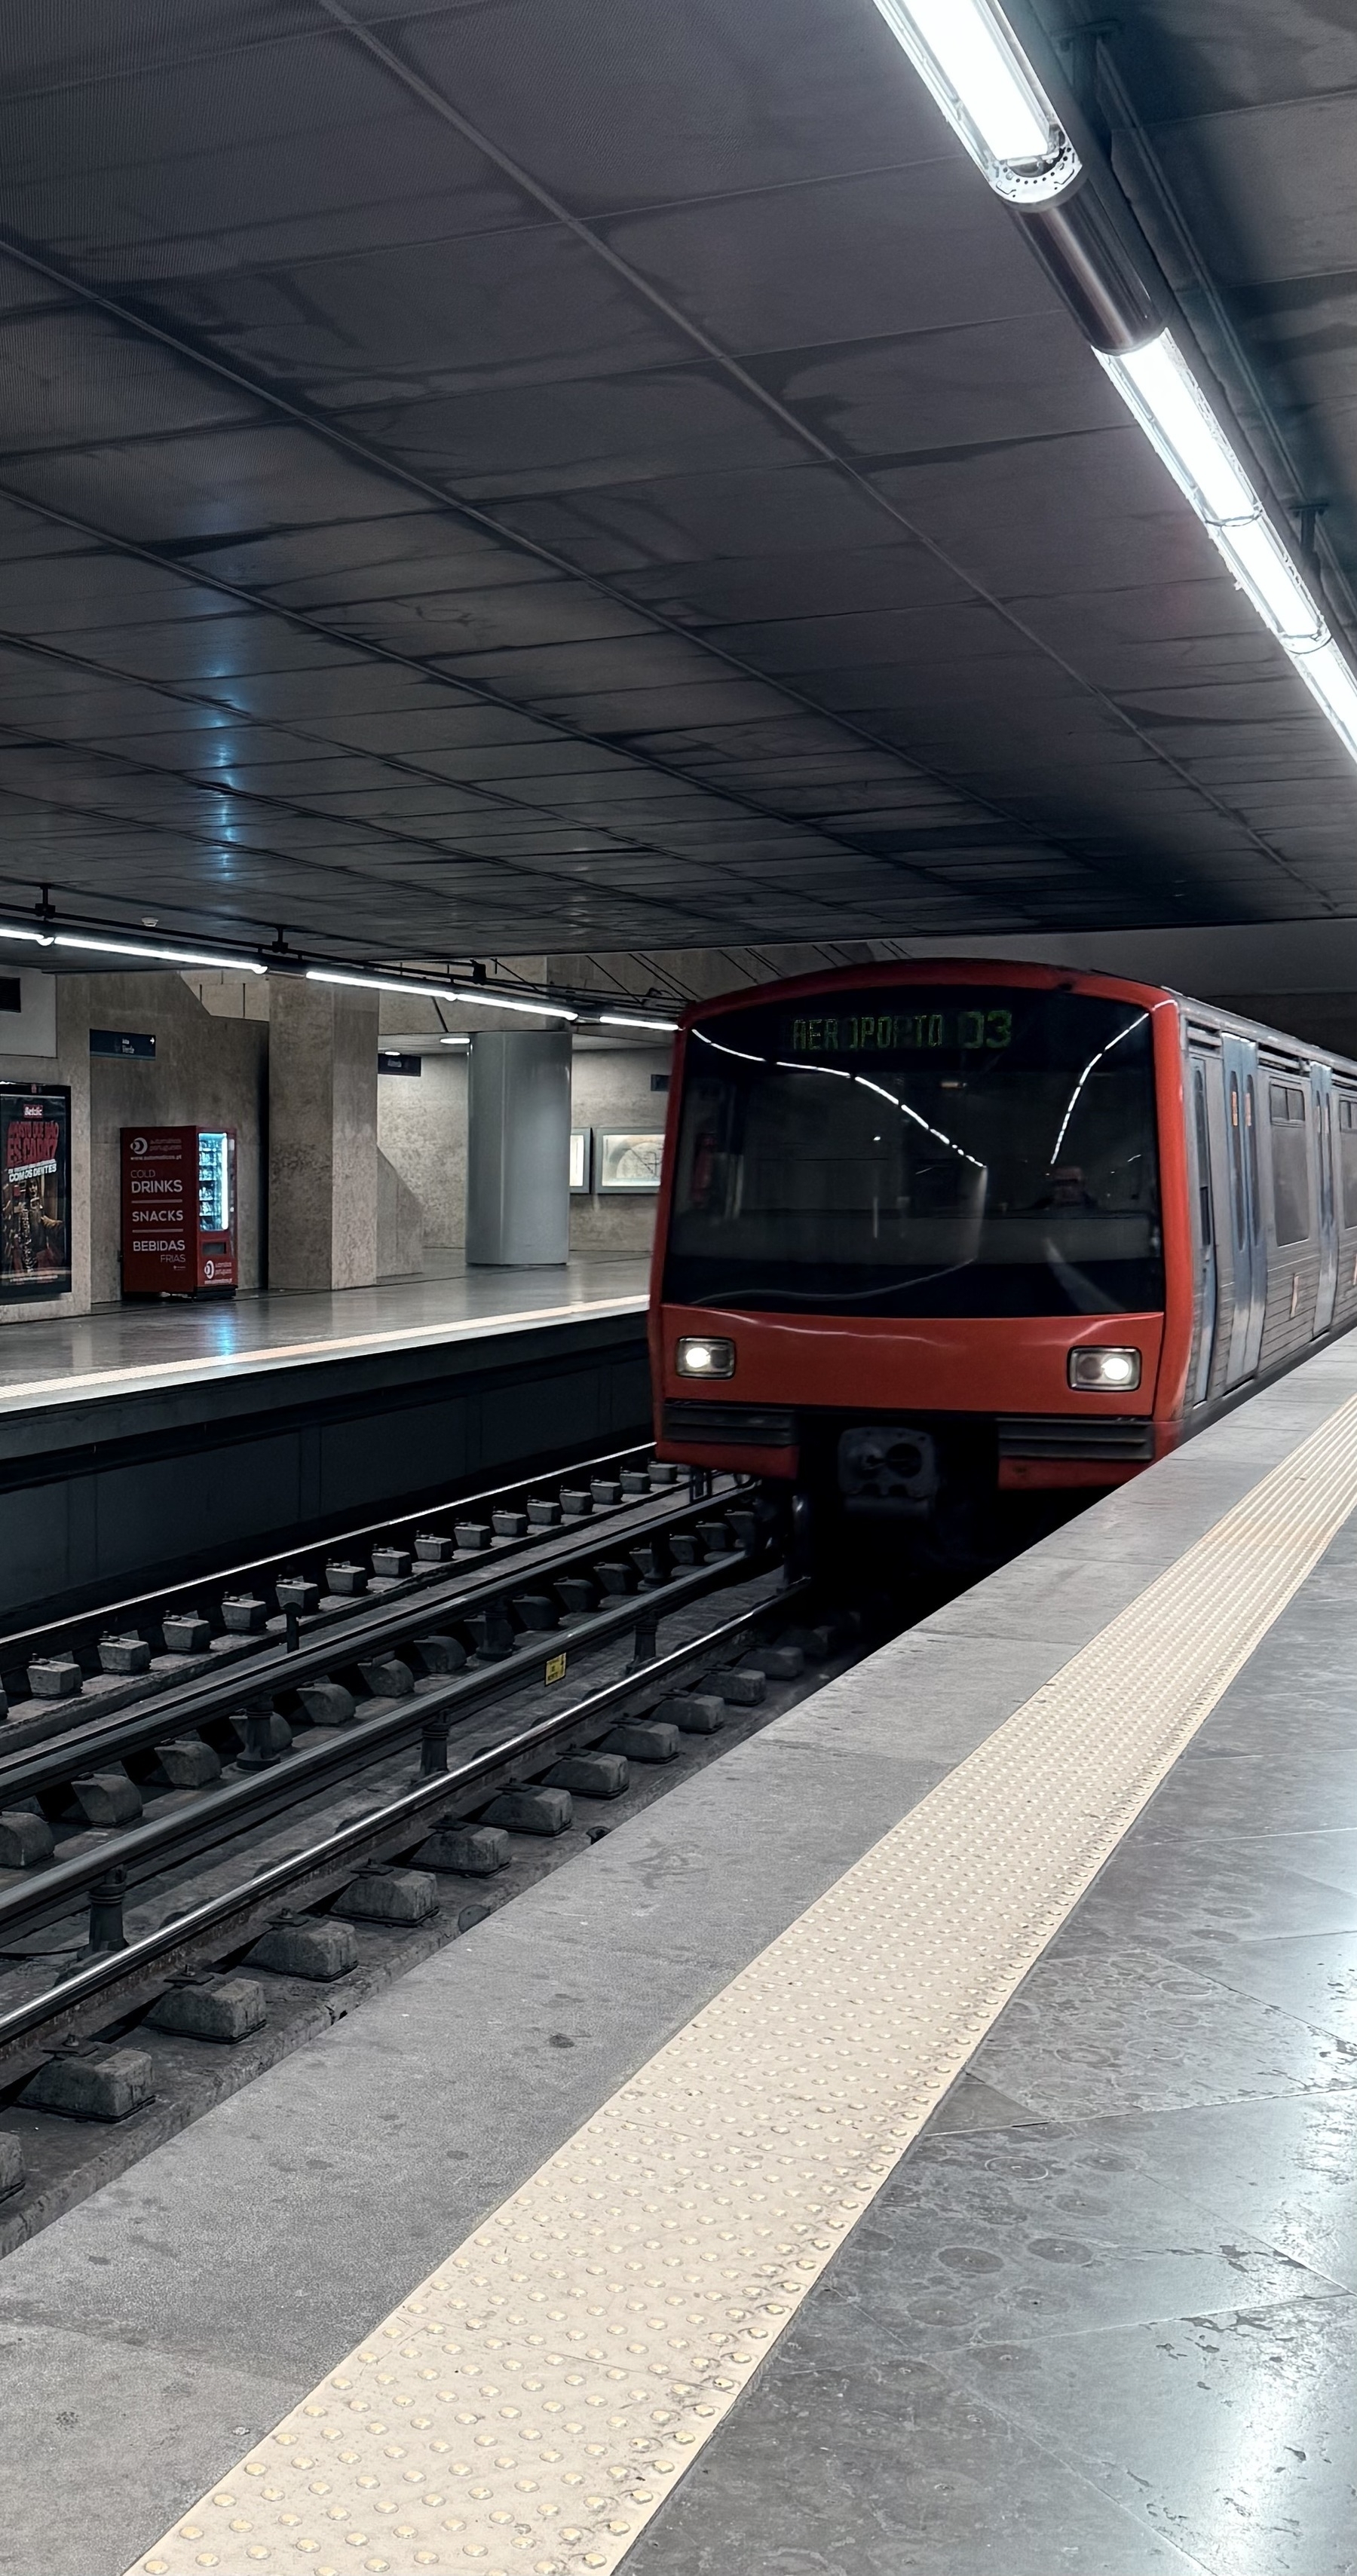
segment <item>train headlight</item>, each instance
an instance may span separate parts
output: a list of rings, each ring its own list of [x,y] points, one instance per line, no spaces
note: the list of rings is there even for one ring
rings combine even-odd
[[[1142,1359],[1139,1349],[1101,1346],[1076,1348],[1069,1352],[1067,1371],[1069,1387],[1078,1391],[1129,1392],[1141,1385]]]
[[[735,1372],[736,1354],[734,1341],[726,1338],[702,1336],[683,1336],[677,1343],[676,1364],[678,1374],[691,1378],[708,1379],[730,1379]]]

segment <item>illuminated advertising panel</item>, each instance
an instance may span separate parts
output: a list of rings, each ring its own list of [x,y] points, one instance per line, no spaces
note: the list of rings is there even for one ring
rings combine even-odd
[[[69,1293],[71,1286],[70,1197],[70,1089],[63,1086],[30,1087],[9,1083],[0,1086],[0,1303],[47,1299]]]

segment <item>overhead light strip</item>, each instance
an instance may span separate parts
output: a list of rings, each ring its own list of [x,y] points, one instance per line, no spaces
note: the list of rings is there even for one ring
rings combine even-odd
[[[329,986],[376,991],[447,1002],[467,1003],[572,1022],[580,1018],[577,1010],[555,1003],[509,996],[484,986],[418,982],[408,978],[385,978],[370,974],[308,967],[305,980]]]
[[[136,941],[100,932],[17,924],[0,924],[0,942],[20,942],[45,951],[55,948],[138,961],[263,977],[271,972],[269,960],[231,953],[175,947],[155,942]],[[508,994],[487,985],[419,981],[408,977],[386,977],[364,971],[309,967],[304,970],[305,980],[319,984],[431,999],[570,1022],[580,1021],[583,1009],[552,1001]],[[599,1023],[663,1036],[677,1032],[677,1021],[605,1012],[597,1014]],[[463,1046],[467,1039],[452,1036],[443,1042]],[[294,975],[295,967],[280,970]]]
[[[0,940],[23,942],[45,948],[58,948],[180,966],[189,966],[262,976],[267,970],[260,961],[231,954],[183,949],[70,930],[38,929],[20,925],[0,925]]]
[[[1067,189],[1080,174],[1081,162],[1041,84],[1025,58],[1000,8],[985,0],[876,0],[878,8],[990,186],[1010,204],[1041,204]]]
[[[995,0],[876,0],[876,5],[990,185],[1019,216],[1046,268],[1089,338],[1100,363],[1184,495],[1256,613],[1288,656],[1352,758],[1357,761],[1357,677],[1331,631],[1317,592],[1270,517],[1255,482],[1168,328],[1162,326],[1150,284],[1130,271],[1125,243],[1117,239],[1082,183],[1086,177],[1039,79]],[[1057,142],[1066,141],[1068,165],[1058,156]],[[1035,157],[1044,134],[1047,160]]]
[[[619,1013],[601,1012],[598,1016],[598,1025],[643,1031],[653,1034],[676,1034],[680,1023],[652,1018],[635,1017]]]
[[[1248,473],[1168,330],[1140,350],[1115,356],[1097,352],[1101,364],[1204,527],[1236,581],[1312,693],[1352,758],[1357,761],[1357,680],[1329,629],[1323,608],[1268,516]]]

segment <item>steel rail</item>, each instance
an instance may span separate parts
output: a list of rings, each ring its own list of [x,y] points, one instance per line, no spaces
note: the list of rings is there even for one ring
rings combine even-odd
[[[565,1631],[531,1631],[532,1642],[474,1672],[465,1672],[387,1706],[382,1715],[325,1730],[323,1744],[303,1744],[222,1784],[190,1793],[190,1801],[161,1816],[112,1831],[95,1849],[39,1865],[0,1893],[0,1947],[59,1921],[115,1871],[126,1872],[126,1886],[226,1841],[245,1826],[272,1819],[417,1738],[436,1721],[448,1722],[538,1674],[562,1637],[577,1647],[603,1644],[752,1570],[748,1552],[734,1550],[642,1594],[625,1596],[611,1609],[590,1614]]]
[[[664,1490],[627,1518],[582,1524],[579,1536],[558,1533],[508,1560],[499,1554],[483,1573],[460,1568],[440,1582],[390,1597],[353,1619],[336,1618],[292,1648],[272,1638],[257,1656],[223,1659],[226,1667],[140,1698],[103,1720],[91,1711],[86,1724],[53,1734],[50,1741],[0,1754],[0,1807],[67,1782],[74,1772],[121,1759],[273,1694],[374,1659],[379,1652],[418,1638],[448,1620],[465,1620],[535,1580],[547,1580],[606,1556],[610,1545],[673,1529],[698,1519],[721,1517],[723,1498],[677,1502]],[[532,1632],[542,1638],[583,1634],[582,1620],[561,1629]],[[634,1620],[636,1599],[654,1600],[655,1591],[626,1597]],[[73,1711],[75,1702],[57,1704]]]
[[[221,1586],[281,1569],[289,1572],[392,1533],[498,1505],[504,1509],[510,1496],[526,1494],[539,1485],[561,1485],[651,1454],[654,1441],[644,1441],[551,1465],[499,1485],[463,1493],[317,1537],[239,1563],[198,1572],[135,1594],[0,1636],[0,1667],[8,1667],[55,1643],[90,1636],[113,1621],[135,1617],[149,1619],[163,1607],[175,1607],[194,1591],[209,1594]],[[627,1510],[627,1502],[601,1507],[608,1517]],[[527,1541],[503,1541],[502,1554]],[[424,1579],[414,1574],[409,1580],[417,1585]]]
[[[0,2016],[0,2065],[43,2034],[43,2053],[51,2053],[53,2035],[106,2010],[108,1997],[119,1994],[126,2012],[128,1988],[162,1988],[201,1956],[239,1948],[286,1897],[322,1897],[356,1874],[356,1866],[387,1857],[420,1837],[438,1816],[473,1811],[501,1789],[533,1775],[547,1760],[607,1733],[620,1707],[739,1640],[766,1619],[783,1614],[812,1591],[803,1578],[583,1699],[468,1758],[454,1769],[418,1783],[382,1807],[325,1835],[317,1842],[117,1949],[90,1959],[54,1987]]]

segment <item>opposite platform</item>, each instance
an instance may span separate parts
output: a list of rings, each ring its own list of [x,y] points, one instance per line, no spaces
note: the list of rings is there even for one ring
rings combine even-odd
[[[508,1477],[574,1449],[647,1436],[650,1412],[645,1352],[645,1263],[580,1257],[559,1270],[465,1272],[325,1296],[273,1296],[114,1310],[78,1320],[9,1326],[0,1337],[0,1618],[12,1629],[51,1613],[243,1557],[449,1490],[468,1477]]]
[[[7,2576],[118,2576],[123,2567],[315,2566],[596,2569],[668,2549],[673,2565],[730,2566],[736,2535],[726,2462],[800,2349],[789,2341],[734,2403],[797,2310],[803,2337],[840,2278],[870,2261],[878,2214],[932,2150],[926,2139],[871,2206],[903,2146],[1001,2012],[1005,1999],[1240,1666],[1242,1688],[1292,1623],[1308,1635],[1357,1497],[1357,1349],[1342,1343],[559,1872],[12,2258],[0,2278],[13,2424]],[[1085,2467],[1054,2472],[1051,2443],[1004,2420],[967,2492],[965,2530],[946,2527],[965,2423],[916,2391],[856,2417],[861,2390],[821,2368],[807,2398],[840,2528],[817,2527],[785,2414],[756,2442],[734,2564],[772,2571],[801,2563],[1039,2576],[1061,2564],[1098,2576],[1184,2563],[1261,2572],[1275,2562],[1185,2555]],[[1357,2111],[1350,2060],[1323,2027],[1279,2011],[1270,2067],[1243,2069],[1222,2004],[1200,2023],[1216,2086]],[[1349,2305],[1341,2277],[1298,2282],[1299,2258],[1265,2245],[1248,2279],[1255,2298]],[[1041,1967],[1013,2011],[1037,1994],[1048,2059],[1090,2047],[1060,1990],[1041,2007]],[[1191,2276],[1196,2311],[1241,2276],[1220,2243]],[[1177,2321],[1160,2279],[1145,2287],[1144,2317]],[[1053,2244],[1071,2236],[1068,2213],[1030,2221]],[[1033,2516],[1044,2475],[1055,2501],[1044,2528]],[[1275,2560],[1320,2576],[1329,2561]]]

